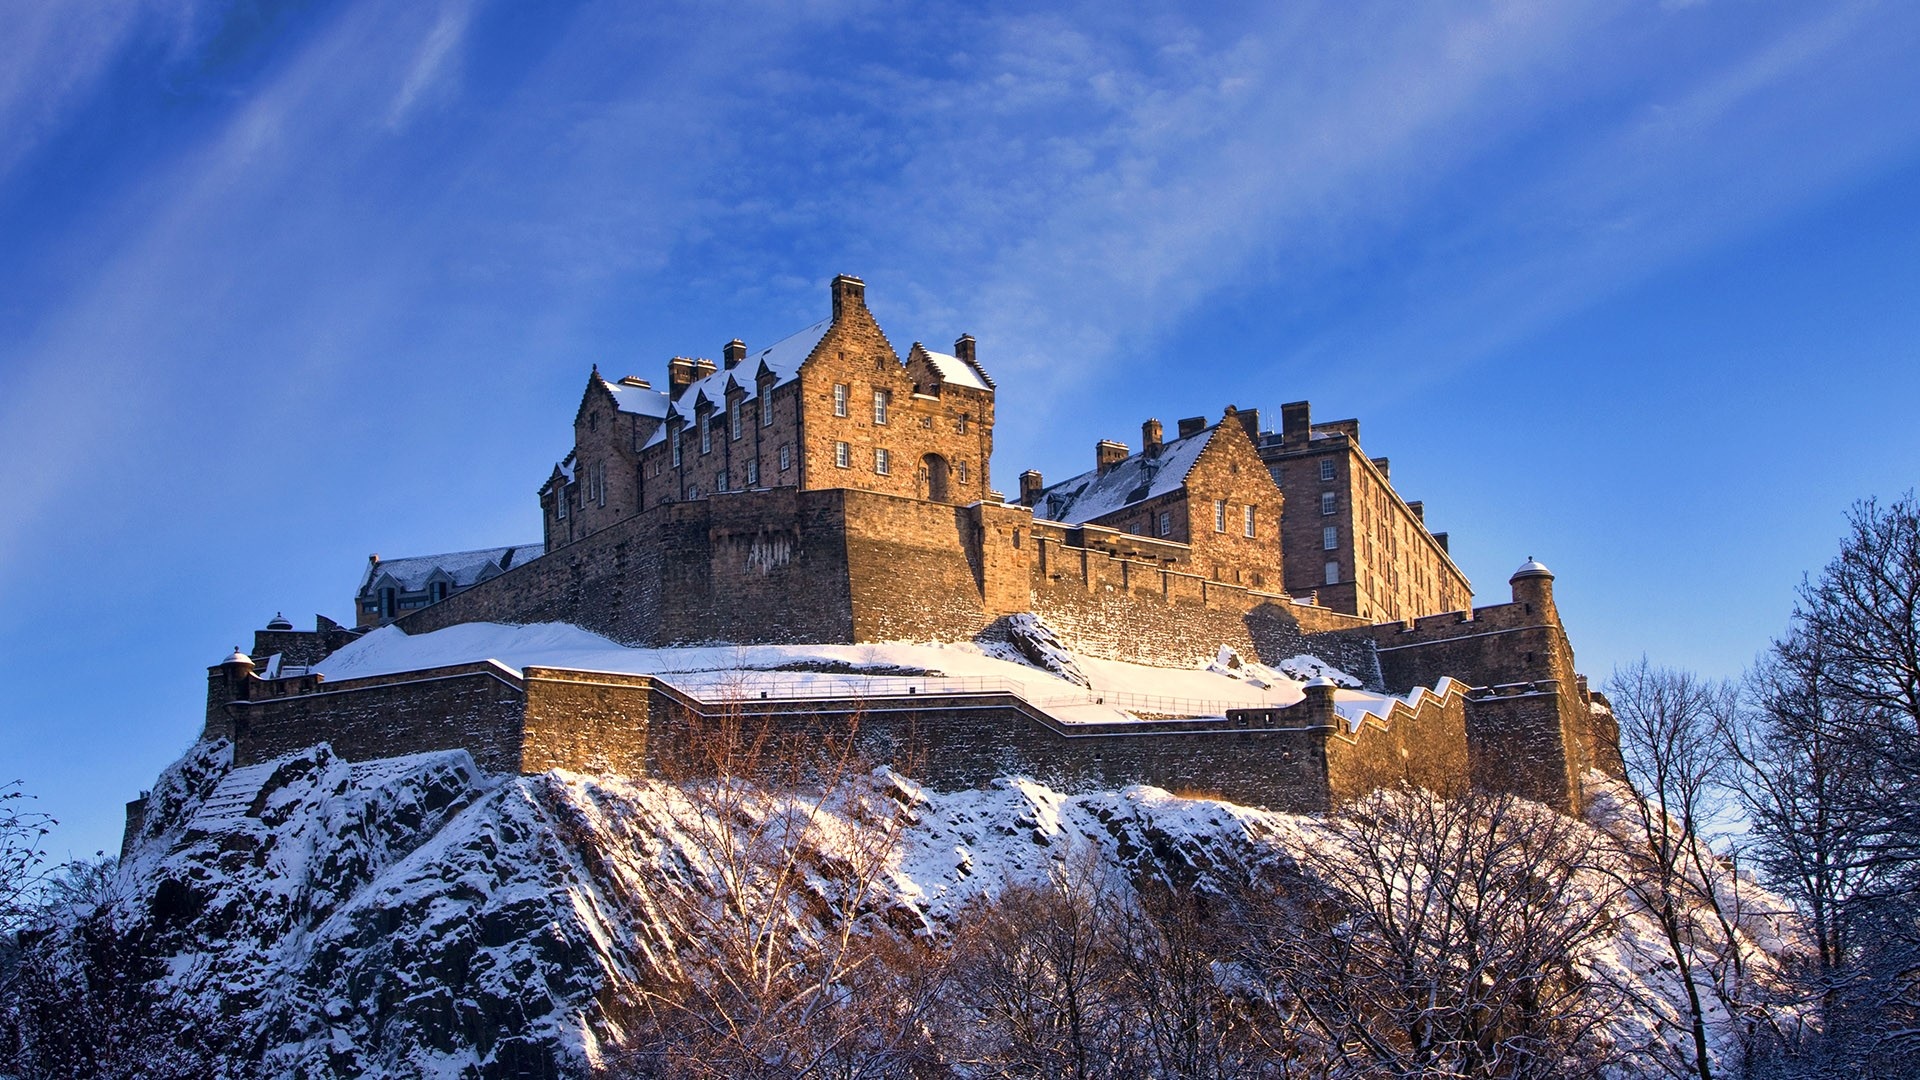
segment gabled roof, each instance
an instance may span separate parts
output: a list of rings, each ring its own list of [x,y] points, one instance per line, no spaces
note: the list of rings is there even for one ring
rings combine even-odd
[[[361,595],[367,593],[381,577],[389,578],[404,592],[423,592],[437,571],[445,574],[456,588],[464,588],[539,557],[545,552],[542,543],[425,556],[397,558],[370,562],[360,588]]]
[[[801,365],[814,351],[832,323],[828,317],[774,343],[756,354],[751,353],[733,370],[721,369],[690,384],[681,394],[681,402],[697,403],[702,396],[717,407],[724,403],[729,379],[745,388],[756,386],[762,371],[772,375],[774,386],[784,385],[796,377]],[[665,441],[664,426],[647,440],[649,446]],[[694,406],[683,408],[674,407],[673,414],[685,417]],[[664,406],[657,415],[667,417],[668,409]]]
[[[915,354],[924,356],[935,373],[943,383],[993,392],[995,388],[994,383],[977,361],[966,361],[956,355],[931,351],[920,343],[916,343],[909,355],[909,362]]]
[[[647,387],[639,387],[608,380],[603,376],[599,376],[601,382],[612,395],[620,412],[658,419],[665,417],[670,401],[668,393]]]
[[[1102,475],[1097,468],[1044,489],[1033,509],[1036,516],[1069,524],[1082,524],[1117,512],[1138,503],[1177,491],[1218,428],[1217,424],[1188,437],[1165,442],[1157,455],[1148,457],[1143,450],[1119,462]]]

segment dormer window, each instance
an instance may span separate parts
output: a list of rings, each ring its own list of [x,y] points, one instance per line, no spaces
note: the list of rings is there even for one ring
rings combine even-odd
[[[447,598],[449,589],[446,581],[437,581],[430,582],[428,590],[430,603],[437,603]]]

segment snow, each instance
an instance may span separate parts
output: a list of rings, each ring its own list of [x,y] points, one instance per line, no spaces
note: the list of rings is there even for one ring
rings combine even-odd
[[[601,381],[614,398],[617,408],[622,412],[658,419],[664,419],[672,402],[668,393],[648,387],[640,387],[606,379],[602,377]]]
[[[466,588],[489,576],[489,568],[495,572],[503,571],[540,557],[544,552],[544,544],[534,543],[433,555],[386,559],[371,563],[362,584],[363,593],[382,576],[391,578],[399,589],[408,592],[424,591],[435,571],[442,571],[450,577],[454,588]]]
[[[517,672],[530,665],[609,673],[651,675],[706,700],[752,697],[794,698],[943,693],[1012,693],[1064,723],[1108,723],[1150,717],[1218,717],[1230,708],[1276,708],[1294,704],[1303,697],[1300,679],[1254,664],[1237,673],[1209,668],[1167,668],[1069,654],[1066,658],[1086,680],[1085,686],[1025,661],[1009,644],[964,642],[777,645],[723,645],[659,648],[628,647],[569,624],[549,623],[520,626],[471,622],[412,637],[392,626],[370,632],[314,667],[316,672],[334,681],[491,660]],[[1367,714],[1385,719],[1396,697],[1344,688],[1336,693],[1336,709],[1356,731]],[[1399,699],[1416,705],[1424,690]]]
[[[934,370],[944,383],[982,390],[991,390],[979,371],[972,365],[954,355],[926,350],[923,345],[922,350]]]
[[[236,1073],[272,1075],[496,1075],[514,1055],[572,1063],[561,1072],[580,1071],[619,1030],[618,1009],[653,958],[700,947],[662,914],[663,894],[708,888],[722,875],[692,832],[703,828],[692,788],[650,778],[485,775],[460,750],[349,764],[322,746],[235,770],[225,743],[200,743],[162,776],[149,803],[149,821],[114,885],[114,922],[156,951],[164,963],[154,990],[198,1015],[230,1018],[259,1054]],[[902,822],[901,841],[882,867],[882,890],[866,910],[895,912],[884,922],[936,938],[952,930],[967,904],[1016,884],[1038,884],[1086,860],[1117,884],[1191,872],[1203,888],[1218,875],[1295,859],[1324,841],[1327,822],[1142,787],[1068,794],[1018,776],[975,790],[937,793],[880,769],[864,802],[814,806],[804,794],[761,791],[746,805],[757,822],[791,814],[809,824],[792,835],[808,878],[802,897],[834,897],[848,855],[878,820]],[[1684,1042],[1684,995],[1664,940],[1650,914],[1622,897],[1611,904],[1608,936],[1575,962],[1597,981],[1625,991],[1607,1026],[1614,1045],[1659,1055]],[[1795,940],[1782,903],[1746,886],[1739,946],[1759,978]],[[1739,1024],[1709,997],[1709,1032],[1723,1062],[1734,1050]],[[1576,890],[1613,896],[1609,875],[1624,872],[1601,854],[1575,881]],[[1594,836],[1618,816],[1620,794],[1594,773]],[[790,933],[817,934],[824,909],[803,902],[791,912]],[[191,896],[193,914],[183,922],[163,896]],[[552,648],[580,641],[550,630]],[[1695,944],[1699,968],[1714,959]],[[1716,890],[1740,885],[1729,872]]]
[[[1036,516],[1069,524],[1082,524],[1118,511],[1136,503],[1176,491],[1184,484],[1187,475],[1216,430],[1211,426],[1191,436],[1164,443],[1159,453],[1151,458],[1138,452],[1110,468],[1103,476],[1097,468],[1047,488],[1035,506]]]

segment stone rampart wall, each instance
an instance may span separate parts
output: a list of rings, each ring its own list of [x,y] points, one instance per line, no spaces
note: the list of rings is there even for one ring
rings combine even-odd
[[[481,767],[498,772],[519,772],[523,766],[523,691],[515,680],[492,664],[471,664],[372,679],[346,681],[294,696],[261,696],[224,705],[237,766],[256,763],[324,741],[350,761],[440,750],[467,748]]]

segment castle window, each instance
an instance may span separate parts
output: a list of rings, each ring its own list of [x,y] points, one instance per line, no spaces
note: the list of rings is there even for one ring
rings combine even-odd
[[[781,471],[785,471],[790,468],[791,460],[791,449],[789,444],[783,444],[779,447],[778,454],[778,466]]]
[[[711,452],[712,444],[711,436],[712,425],[704,419],[698,423],[700,430],[700,452],[704,455]]]
[[[757,461],[749,461],[747,465],[746,482],[746,487],[751,488],[756,487],[759,482],[759,470]]]
[[[1217,499],[1214,504],[1214,525],[1215,531],[1224,533],[1226,529],[1226,501]]]
[[[888,450],[883,448],[876,448],[874,455],[874,469],[877,474],[884,475],[890,475],[890,454]]]
[[[1331,458],[1324,458],[1319,463],[1319,471],[1320,479],[1324,482],[1330,482],[1335,480],[1335,464]]]
[[[772,389],[770,386],[763,389],[760,399],[760,417],[762,426],[772,426],[774,414],[773,409]]]
[[[1337,526],[1326,526],[1323,530],[1323,550],[1336,550],[1339,546],[1339,536]]]
[[[956,419],[956,432],[963,434],[967,432],[969,419],[968,415],[963,413]]]
[[[597,431],[597,426],[598,416],[597,411],[589,414],[589,427],[590,431]]]
[[[888,421],[888,411],[890,403],[890,390],[876,389],[873,393],[873,408],[874,424],[879,425],[886,425]]]
[[[429,602],[436,603],[443,600],[448,596],[447,582],[441,581],[434,581],[429,584]]]
[[[1321,492],[1320,501],[1320,511],[1323,516],[1334,515],[1337,511],[1337,493],[1331,491]]]
[[[1162,511],[1159,515],[1158,520],[1159,530],[1158,535],[1164,538],[1172,536],[1172,521],[1170,511]]]
[[[846,417],[848,413],[848,399],[849,393],[847,384],[833,384],[833,415],[837,417]]]
[[[962,461],[957,463],[956,468],[958,481],[964,484],[969,482],[969,470],[966,462]]]
[[[723,469],[717,474],[715,489],[717,493],[723,493],[729,490],[729,475],[728,471]]]
[[[682,465],[682,448],[681,433],[677,426],[669,430],[669,441],[671,448],[671,462],[673,467],[677,469]]]
[[[1339,561],[1328,561],[1324,567],[1324,583],[1328,585],[1334,585],[1339,583],[1341,576]]]
[[[1244,535],[1250,538],[1256,536],[1256,522],[1257,508],[1249,503],[1244,509]]]
[[[730,416],[730,438],[735,441],[742,437],[742,403],[737,399],[731,405],[729,410]]]
[[[1280,465],[1275,465],[1270,468],[1270,473],[1276,485],[1281,485],[1283,482],[1283,469]]]
[[[850,448],[848,443],[843,441],[834,443],[834,459],[836,467],[845,468],[850,468]]]

